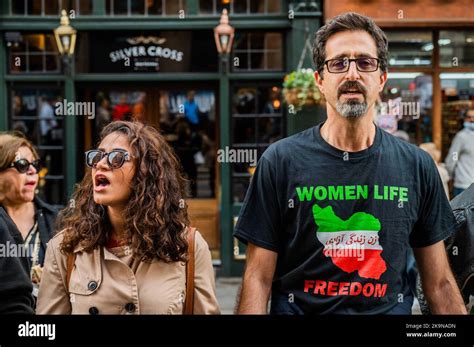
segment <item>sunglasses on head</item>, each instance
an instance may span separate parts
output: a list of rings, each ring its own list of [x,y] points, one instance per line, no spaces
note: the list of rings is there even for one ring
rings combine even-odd
[[[23,158],[11,163],[10,167],[14,167],[19,173],[26,173],[29,169],[30,165],[32,165],[37,173],[39,173],[40,169],[40,160],[34,160],[33,162],[29,162],[28,160]]]
[[[91,150],[86,152],[85,155],[86,165],[91,168],[96,168],[97,164],[105,157],[107,158],[107,163],[110,169],[117,169],[123,166],[125,161],[129,161],[131,156],[127,151],[118,149],[107,153],[103,151],[99,150]]]

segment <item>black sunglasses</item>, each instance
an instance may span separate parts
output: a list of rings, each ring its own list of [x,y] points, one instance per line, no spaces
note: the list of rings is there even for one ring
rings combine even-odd
[[[10,167],[14,167],[19,173],[26,173],[31,165],[33,166],[36,171],[38,174],[41,168],[40,165],[40,160],[35,160],[32,162],[30,162],[26,159],[20,159],[16,161],[12,163],[11,163]]]
[[[107,157],[107,163],[110,169],[117,169],[123,166],[124,162],[130,160],[131,156],[127,151],[118,149],[107,153],[103,151],[99,150],[92,150],[85,152],[86,165],[91,168],[96,168],[97,164],[105,157]]]

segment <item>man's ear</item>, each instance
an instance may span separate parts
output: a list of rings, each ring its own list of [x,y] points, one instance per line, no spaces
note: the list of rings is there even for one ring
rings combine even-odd
[[[382,92],[387,81],[387,72],[382,72],[384,73],[380,75],[380,81],[379,92]]]
[[[320,91],[320,92],[324,94],[324,88],[322,83],[323,79],[322,77],[317,70],[314,73],[315,82]]]

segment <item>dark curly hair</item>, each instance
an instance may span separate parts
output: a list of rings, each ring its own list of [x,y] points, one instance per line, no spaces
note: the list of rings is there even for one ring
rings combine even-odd
[[[368,17],[353,12],[349,12],[340,15],[332,19],[316,32],[313,47],[313,62],[317,71],[322,77],[326,58],[326,44],[328,39],[333,35],[340,32],[360,30],[365,31],[374,39],[376,45],[378,58],[380,61],[380,69],[382,73],[388,71],[388,41],[384,32],[377,26],[373,20]]]
[[[186,181],[181,172],[181,166],[173,151],[161,134],[154,128],[138,122],[117,121],[109,124],[101,132],[100,140],[113,133],[123,134],[128,138],[134,159],[136,170],[131,185],[131,194],[123,214],[126,229],[131,239],[133,254],[139,259],[146,261],[157,259],[167,262],[186,261],[188,249],[186,239],[186,228],[189,224],[186,205],[184,199]],[[91,169],[87,169],[84,179],[76,186],[73,196],[72,204],[60,213],[59,230],[64,230],[64,237],[60,248],[63,253],[71,253],[78,244],[86,251],[105,245],[111,227],[105,208],[95,203],[93,197],[93,184]]]

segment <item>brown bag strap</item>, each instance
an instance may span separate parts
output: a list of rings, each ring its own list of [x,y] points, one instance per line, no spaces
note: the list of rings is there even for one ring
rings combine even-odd
[[[66,289],[69,294],[69,287],[70,279],[74,265],[75,261],[76,255],[75,253],[69,253],[67,257],[67,265],[66,284]]]
[[[194,298],[194,284],[195,262],[195,234],[196,228],[189,228],[187,237],[188,241],[188,254],[189,258],[186,264],[186,293],[184,307],[184,314],[189,315],[193,314]]]

